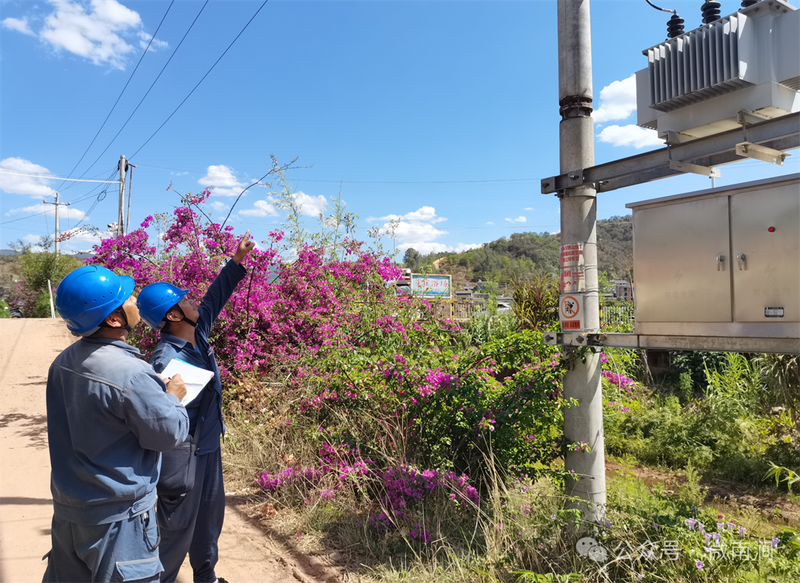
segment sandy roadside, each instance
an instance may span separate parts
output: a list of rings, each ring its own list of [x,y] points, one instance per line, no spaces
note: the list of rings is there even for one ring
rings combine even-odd
[[[48,368],[56,355],[74,340],[60,320],[36,319],[1,319],[0,324],[0,583],[34,583],[41,580],[45,567],[42,557],[50,548],[50,525],[52,510],[49,482],[50,472],[46,428],[45,387]],[[233,583],[281,583],[303,581],[318,581],[303,566],[304,561],[296,561],[229,504],[220,545],[220,561],[217,567],[218,575]],[[178,578],[179,583],[190,583],[193,577],[187,559]]]

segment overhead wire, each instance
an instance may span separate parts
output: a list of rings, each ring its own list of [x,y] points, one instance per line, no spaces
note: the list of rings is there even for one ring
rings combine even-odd
[[[108,150],[138,110],[164,72],[190,32],[210,0],[206,0],[180,41],[161,70],[137,105],[118,131],[96,159],[89,167],[87,171],[93,167]]]
[[[45,215],[49,212],[49,208],[40,212],[30,214],[0,223],[0,225],[3,225],[23,220],[45,214]],[[71,205],[88,199],[93,196],[94,191],[103,186],[103,183],[96,186],[85,195],[83,197],[70,202]],[[103,192],[103,196],[101,199],[98,194],[98,199],[94,205],[85,214],[86,218],[96,206],[97,202],[99,202],[104,198],[107,191],[107,187]],[[116,169],[110,174],[109,179],[116,173]],[[46,223],[49,229],[49,223]]]
[[[129,158],[131,160],[151,141],[168,122],[196,90],[205,79],[213,70],[220,61],[245,31],[268,2],[270,0],[265,0],[258,9],[220,56],[187,95],[166,119]]]
[[[118,96],[111,109],[90,143],[87,147],[78,161],[68,175],[70,178],[94,143],[110,117],[130,83],[139,67],[144,57],[147,53],[151,45],[176,0],[172,0],[169,5],[156,30],[150,39],[147,46],[140,57],[135,67],[122,90]],[[63,181],[55,190],[60,190],[64,183]],[[90,167],[78,178],[81,178],[89,171]]]
[[[302,180],[306,182],[356,184],[453,184],[476,183],[497,183],[520,182],[537,182],[541,180],[540,178],[518,178],[496,179],[452,180],[414,181],[376,181],[354,180],[342,180],[298,178],[297,180]],[[138,165],[144,168],[152,168],[171,171],[188,172],[199,174],[203,174],[207,171],[190,169],[174,168],[145,164],[140,162]]]

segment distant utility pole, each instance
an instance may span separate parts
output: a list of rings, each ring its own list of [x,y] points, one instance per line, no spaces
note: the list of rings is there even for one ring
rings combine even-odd
[[[71,203],[59,203],[59,193],[55,191],[55,202],[49,202],[43,199],[43,204],[53,204],[55,207],[55,236],[54,240],[55,252],[57,255],[59,252],[59,206],[70,206]]]
[[[563,397],[577,399],[578,405],[564,411],[564,431],[566,442],[581,444],[580,450],[566,453],[565,468],[569,473],[566,480],[566,495],[579,498],[580,502],[570,502],[570,507],[582,510],[584,519],[590,522],[600,520],[605,514],[606,490],[600,356],[589,352],[578,355],[575,348],[565,348],[566,353],[573,358],[564,380]],[[592,112],[592,82],[590,8],[590,0],[558,0],[558,39],[560,127],[560,173],[582,175],[583,169],[594,166],[594,142]],[[562,269],[560,307],[563,327],[567,327],[564,318],[574,318],[569,321],[570,332],[600,331],[596,235],[596,191],[592,185],[581,185],[559,191],[561,218],[561,245]],[[567,278],[565,263],[571,266]]]
[[[118,238],[124,234],[125,221],[124,204],[124,198],[125,180],[127,168],[127,163],[124,155],[121,155],[119,165],[119,202],[118,209],[117,232]]]
[[[124,233],[127,234],[129,228],[131,205],[132,183],[133,168],[137,167],[130,163],[127,164],[130,169],[130,176],[128,180],[128,193],[127,214],[125,228]]]

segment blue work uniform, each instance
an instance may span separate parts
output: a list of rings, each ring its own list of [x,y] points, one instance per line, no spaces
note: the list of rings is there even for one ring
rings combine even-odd
[[[215,320],[246,273],[245,267],[230,260],[209,288],[198,309],[199,315],[195,332],[196,347],[189,342],[166,333],[161,333],[161,340],[154,353],[151,363],[156,371],[161,372],[174,357],[211,372],[215,375],[204,390],[214,391],[202,429],[202,435],[194,435],[197,420],[204,412],[199,411],[202,394],[187,405],[192,431],[198,446],[197,470],[193,489],[183,496],[158,498],[158,522],[162,533],[161,558],[164,568],[161,581],[167,583],[175,581],[184,558],[188,552],[196,583],[212,582],[216,581],[215,566],[218,560],[218,541],[224,520],[225,498],[222,475],[220,436],[224,431],[221,406],[222,402],[221,383],[218,367],[208,337]]]
[[[159,560],[158,535],[154,513],[161,455],[186,439],[190,427],[187,412],[174,395],[167,394],[165,384],[148,363],[138,358],[139,351],[121,340],[98,338],[83,338],[61,352],[50,367],[46,390],[47,422],[51,468],[51,490],[53,498],[52,545],[43,581],[52,582],[141,580],[158,581],[162,566]]]

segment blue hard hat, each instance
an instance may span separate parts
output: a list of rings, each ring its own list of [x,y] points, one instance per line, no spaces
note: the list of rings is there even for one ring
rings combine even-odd
[[[117,275],[105,267],[94,265],[87,265],[74,270],[61,281],[56,291],[56,308],[67,323],[68,329],[75,334],[82,335],[94,330],[113,312],[120,307],[131,295],[135,286],[134,280],[130,277]]]
[[[179,302],[188,292],[166,282],[157,282],[149,285],[143,288],[137,298],[137,303],[141,317],[147,324],[153,328],[159,329],[168,311]]]

